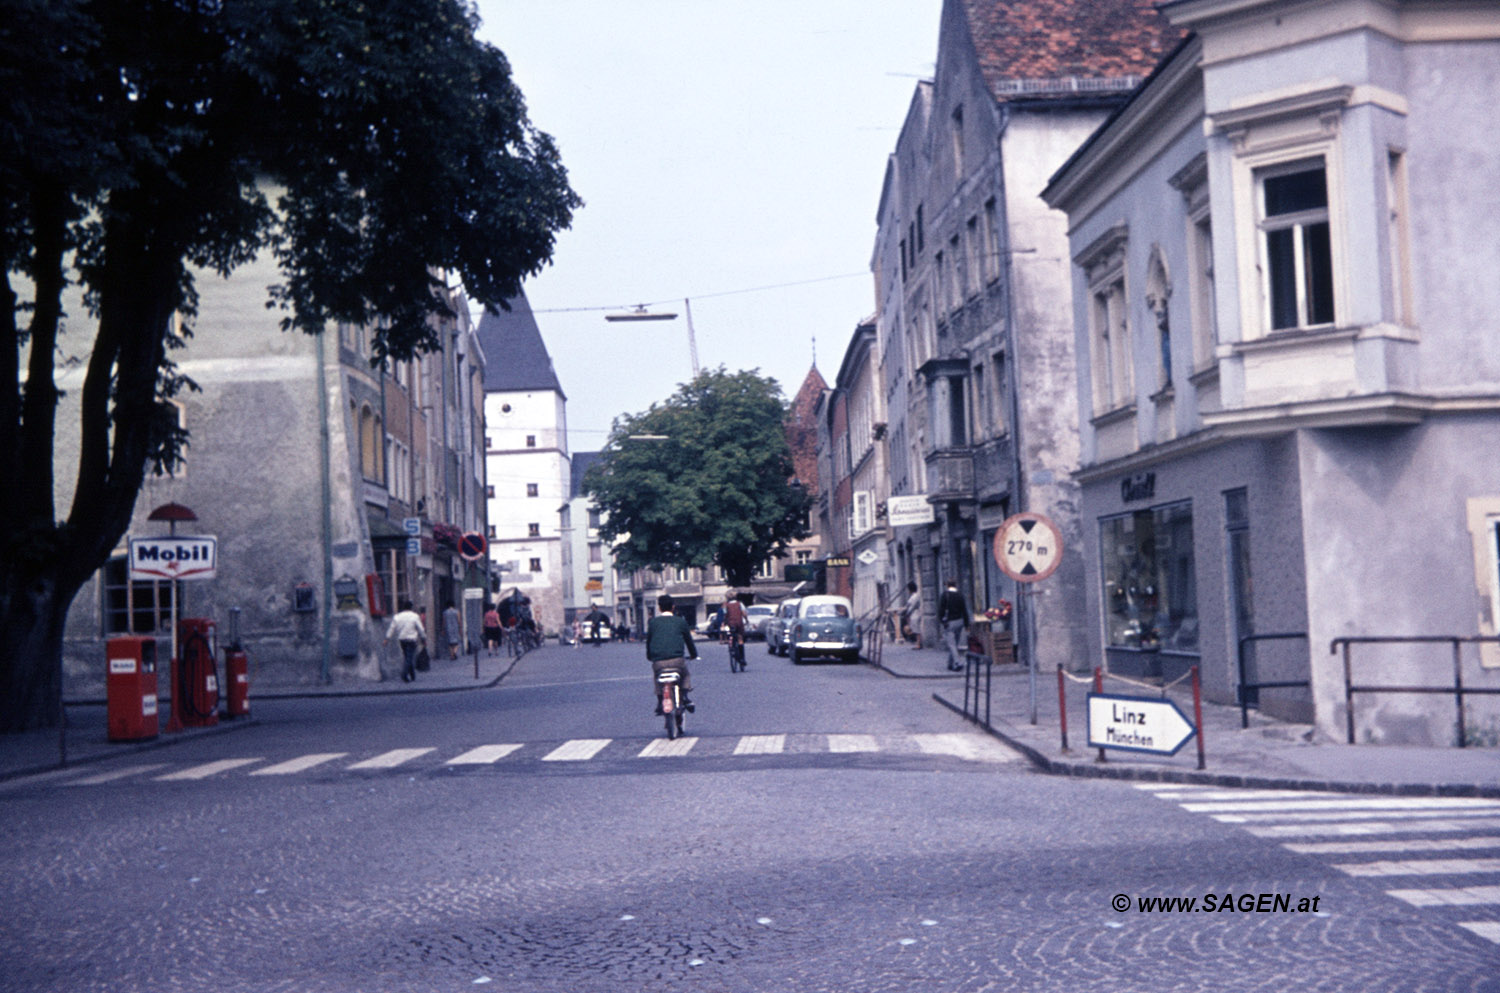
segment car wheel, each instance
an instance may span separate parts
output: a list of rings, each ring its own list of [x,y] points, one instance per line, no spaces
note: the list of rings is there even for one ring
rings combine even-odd
[[[802,656],[795,645],[792,645],[789,650],[790,661],[795,665],[800,665],[804,660]]]

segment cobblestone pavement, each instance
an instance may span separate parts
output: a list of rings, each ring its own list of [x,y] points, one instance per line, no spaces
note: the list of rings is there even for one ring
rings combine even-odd
[[[638,684],[598,668],[585,688],[536,669],[515,693],[483,692],[390,711],[380,700],[349,701],[329,710],[268,712],[262,726],[179,749],[119,757],[59,776],[10,781],[0,793],[0,907],[0,991],[327,993],[491,989],[524,993],[657,991],[1176,991],[1500,991],[1500,946],[1474,928],[1475,907],[1431,906],[1395,891],[1460,887],[1464,875],[1385,876],[1349,868],[1419,858],[1411,853],[1362,855],[1296,847],[1343,838],[1306,831],[1412,821],[1480,823],[1491,815],[1481,807],[1361,810],[1282,809],[1255,793],[1043,776],[996,753],[964,753],[973,729],[939,706],[908,707],[909,686],[862,667],[764,668],[746,673],[735,702],[713,694],[734,677],[704,677],[699,740],[686,755],[650,755]],[[1498,831],[1428,828],[1363,839],[1463,837],[1477,847]],[[588,758],[546,759],[572,742],[609,739]],[[1473,846],[1445,857],[1481,866],[1500,853]],[[820,691],[803,712],[773,702],[812,687]],[[843,749],[854,740],[881,746],[874,752]]]

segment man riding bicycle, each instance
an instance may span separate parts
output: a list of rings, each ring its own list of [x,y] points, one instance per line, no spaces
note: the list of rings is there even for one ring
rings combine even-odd
[[[738,599],[734,590],[730,590],[724,606],[725,626],[729,633],[730,651],[738,653],[736,659],[741,669],[746,667],[743,655],[748,619],[748,614],[742,602]]]
[[[674,600],[669,594],[662,594],[658,600],[659,613],[647,624],[646,652],[653,669],[652,692],[658,716],[662,714],[660,690],[655,678],[665,670],[675,670],[681,673],[681,688],[684,709],[692,713],[695,709],[688,697],[691,686],[691,679],[684,658],[696,660],[698,656],[687,621],[673,613]]]

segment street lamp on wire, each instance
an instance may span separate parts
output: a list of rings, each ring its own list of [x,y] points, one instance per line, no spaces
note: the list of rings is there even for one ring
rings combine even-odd
[[[605,319],[610,322],[675,320],[677,316],[676,313],[654,313],[647,310],[645,304],[639,304],[633,311],[615,314],[607,314]],[[694,379],[699,375],[700,370],[690,304],[690,300],[684,299],[691,364]]]

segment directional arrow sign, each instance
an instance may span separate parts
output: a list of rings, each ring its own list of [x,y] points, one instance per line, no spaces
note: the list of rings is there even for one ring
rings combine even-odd
[[[1175,754],[1197,731],[1181,709],[1170,699],[1100,694],[1088,694],[1088,746],[1169,755]]]
[[[1056,570],[1061,561],[1063,546],[1060,531],[1050,519],[1039,513],[1023,512],[1007,519],[996,532],[994,543],[994,556],[999,567],[1009,577],[1019,582],[1032,582],[1047,578]]]

